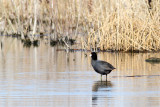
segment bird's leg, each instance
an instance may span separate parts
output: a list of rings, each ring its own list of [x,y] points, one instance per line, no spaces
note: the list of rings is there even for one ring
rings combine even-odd
[[[101,76],[101,82],[102,80],[102,74]]]
[[[107,81],[107,73],[106,75],[106,83]]]

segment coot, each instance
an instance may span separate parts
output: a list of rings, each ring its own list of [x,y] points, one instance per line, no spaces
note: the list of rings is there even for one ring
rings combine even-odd
[[[91,61],[92,66],[97,73],[101,74],[101,81],[102,79],[102,75],[106,75],[106,82],[107,80],[107,74],[108,74],[113,70],[116,68],[114,67],[109,63],[104,61],[98,60],[97,59],[97,54],[94,52],[92,52],[91,55],[92,60]]]

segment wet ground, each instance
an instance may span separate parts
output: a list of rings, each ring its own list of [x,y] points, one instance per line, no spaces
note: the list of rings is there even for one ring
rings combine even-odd
[[[91,60],[89,56],[90,52],[83,52],[79,51],[66,53],[65,51],[58,51],[56,50],[62,47],[50,47],[46,44],[41,45],[37,48],[32,47],[30,48],[26,48],[21,45],[20,41],[11,39],[7,39],[0,51],[0,106],[3,107],[92,107],[135,107],[160,107],[160,64],[155,63],[151,63],[145,62],[145,59],[152,57],[160,57],[159,53],[133,53],[135,54],[127,53],[98,53],[98,58],[109,62],[117,68],[108,75],[108,80],[106,83],[104,75],[102,82],[100,79],[100,75],[95,72],[94,71],[91,66],[90,61]]]

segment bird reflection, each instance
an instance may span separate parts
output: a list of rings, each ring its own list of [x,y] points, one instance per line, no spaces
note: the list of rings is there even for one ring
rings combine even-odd
[[[107,98],[106,93],[110,91],[111,91],[112,88],[110,87],[113,87],[113,83],[112,85],[111,81],[97,81],[93,84],[92,91],[92,105],[97,105],[96,100],[97,102],[98,98],[103,97],[103,98]],[[105,94],[104,96],[102,95]]]

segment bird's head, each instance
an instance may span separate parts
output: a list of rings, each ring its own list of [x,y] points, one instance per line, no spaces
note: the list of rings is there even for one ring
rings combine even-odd
[[[90,56],[91,56],[92,60],[97,60],[97,56],[96,52],[92,52]]]

